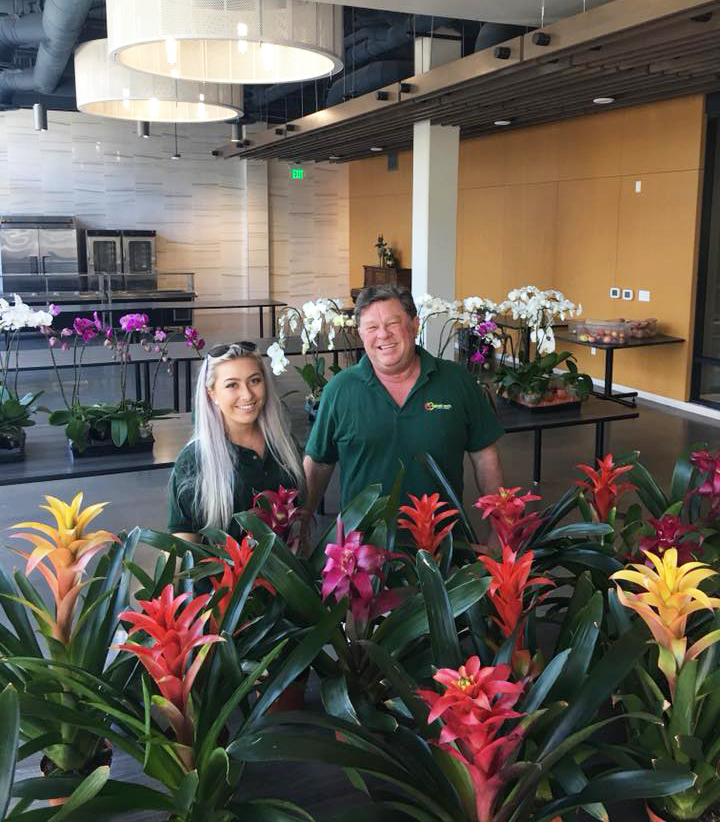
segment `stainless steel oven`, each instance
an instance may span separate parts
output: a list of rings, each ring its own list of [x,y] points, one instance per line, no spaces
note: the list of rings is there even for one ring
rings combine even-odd
[[[156,252],[156,231],[128,230],[122,232],[123,254],[123,269],[125,276],[125,287],[130,290],[157,289]]]
[[[110,290],[117,291],[124,289],[123,272],[123,258],[122,233],[118,230],[106,230],[88,229],[85,233],[85,241],[89,290],[106,290],[109,284]]]

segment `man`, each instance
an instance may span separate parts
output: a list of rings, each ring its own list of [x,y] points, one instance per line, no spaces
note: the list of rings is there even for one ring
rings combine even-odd
[[[468,452],[481,493],[494,493],[503,481],[495,441],[504,433],[483,392],[470,373],[459,364],[436,358],[414,343],[420,326],[415,305],[409,292],[389,285],[365,288],[357,298],[355,315],[366,356],[358,364],[339,373],[326,386],[307,446],[304,464],[308,487],[306,509],[313,514],[327,487],[336,463],[340,463],[342,508],[371,483],[381,483],[385,494],[390,492],[401,463],[405,466],[404,491],[417,495],[441,491],[433,475],[415,459],[416,454],[431,453],[462,501],[464,452]]]

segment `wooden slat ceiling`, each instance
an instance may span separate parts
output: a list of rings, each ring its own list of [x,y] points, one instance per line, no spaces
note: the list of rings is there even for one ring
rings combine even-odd
[[[609,108],[593,104],[594,97],[615,97],[614,108],[679,96],[720,90],[720,0],[617,0],[587,12],[558,22],[541,30],[550,38],[547,45],[536,44],[537,31],[502,44],[507,50],[502,60],[493,47],[380,90],[329,108],[292,122],[290,128],[250,134],[248,146],[226,145],[216,151],[220,156],[297,161],[326,161],[332,157],[342,162],[371,156],[371,145],[388,151],[412,148],[413,123],[428,119],[435,124],[460,126],[461,139],[576,116]],[[511,126],[494,126],[496,119],[511,119]]]

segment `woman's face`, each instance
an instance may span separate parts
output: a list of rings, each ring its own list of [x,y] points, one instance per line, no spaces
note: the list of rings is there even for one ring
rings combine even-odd
[[[215,370],[215,380],[213,388],[208,391],[211,399],[220,409],[227,427],[254,425],[264,404],[266,397],[266,385],[262,371],[254,357],[241,357],[221,362]]]

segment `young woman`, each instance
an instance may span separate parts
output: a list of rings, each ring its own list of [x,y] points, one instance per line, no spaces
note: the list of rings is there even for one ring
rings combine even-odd
[[[304,490],[304,477],[300,455],[289,430],[277,393],[254,343],[240,342],[215,346],[210,349],[201,366],[196,387],[194,432],[191,439],[178,456],[169,484],[169,531],[186,540],[199,542],[202,538],[198,531],[205,527],[219,528],[237,538],[241,535],[232,514],[250,509],[254,494],[266,490],[276,490],[280,486]]]

